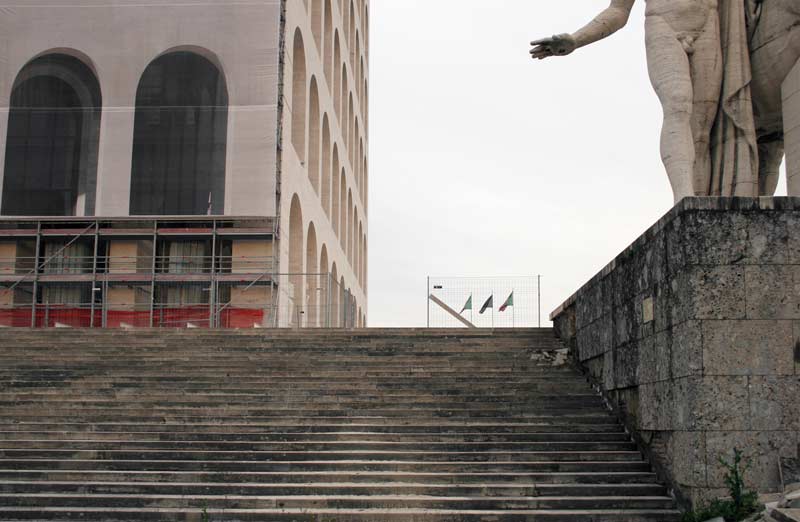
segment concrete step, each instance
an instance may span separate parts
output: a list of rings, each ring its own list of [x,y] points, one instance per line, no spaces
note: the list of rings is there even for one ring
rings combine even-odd
[[[583,472],[603,473],[614,472],[650,472],[649,463],[631,460],[607,461],[588,460],[582,461],[448,461],[392,460],[384,461],[365,459],[335,460],[285,460],[272,462],[249,460],[238,461],[228,460],[207,460],[191,459],[187,460],[147,459],[139,458],[127,460],[119,459],[94,459],[69,457],[59,458],[0,458],[0,468],[40,470],[55,469],[124,471],[146,470],[151,471],[278,472],[314,472],[347,471],[464,473],[525,473],[548,472],[578,473]]]
[[[112,522],[153,521],[197,522],[205,517],[211,521],[270,522],[484,522],[488,520],[510,522],[678,522],[681,514],[675,510],[642,510],[634,509],[600,510],[494,510],[488,511],[443,509],[439,510],[425,509],[315,509],[311,511],[305,508],[291,509],[239,510],[138,508],[134,509],[118,508],[83,508],[78,511],[68,508],[0,508],[0,517],[11,522],[26,520],[90,520]]]
[[[244,433],[203,431],[155,431],[151,432],[99,431],[75,431],[58,430],[54,431],[0,431],[0,441],[111,441],[151,443],[155,442],[244,444],[271,443],[311,443],[418,444],[436,447],[440,444],[484,444],[497,443],[501,444],[516,443],[531,444],[606,443],[631,444],[630,436],[625,432],[596,433],[492,433],[468,432],[439,434],[435,433],[380,433],[364,431],[346,431],[322,433],[293,433],[284,431],[277,433]]]
[[[143,520],[447,522],[493,521],[670,522],[679,520],[673,502],[634,443],[580,374],[568,367],[553,367],[538,362],[537,352],[561,348],[549,330],[475,332],[386,330],[349,332],[65,331],[8,330],[0,341],[0,520]]]
[[[598,484],[560,484],[478,483],[466,484],[393,482],[357,482],[335,483],[316,482],[295,484],[287,484],[208,482],[175,482],[167,484],[160,482],[137,482],[131,481],[115,482],[71,481],[9,481],[0,479],[0,493],[59,493],[165,495],[189,495],[288,496],[327,495],[350,496],[388,495],[396,494],[441,497],[457,496],[522,497],[583,497],[666,496],[666,487],[655,483]]]
[[[128,420],[118,420],[110,422],[75,422],[74,418],[58,422],[50,422],[39,419],[27,420],[13,418],[4,424],[0,420],[0,426],[6,431],[48,430],[80,433],[97,431],[143,433],[163,432],[172,433],[183,433],[187,431],[198,433],[248,433],[275,434],[290,433],[336,434],[345,433],[377,433],[386,435],[431,434],[448,435],[466,433],[484,434],[488,435],[558,433],[590,434],[597,433],[619,433],[622,429],[619,423],[612,422],[592,424],[563,423],[556,419],[552,423],[536,422],[521,422],[516,419],[504,419],[500,422],[482,421],[456,421],[452,419],[430,420],[402,423],[390,420],[366,419],[359,421],[351,417],[346,419],[339,418],[323,422],[318,419],[304,419],[300,422],[292,422],[296,419],[282,419],[269,422],[259,422],[243,419],[237,422],[210,422],[206,420],[189,424],[171,421],[149,422],[136,422]]]
[[[70,481],[80,483],[90,483],[94,481],[120,481],[131,484],[149,480],[166,486],[175,483],[200,482],[221,482],[227,484],[253,483],[298,484],[341,482],[364,484],[387,483],[440,484],[478,484],[482,485],[496,483],[518,484],[525,487],[551,484],[565,486],[572,484],[614,485],[621,484],[650,484],[658,482],[655,474],[650,471],[630,472],[489,472],[427,472],[337,471],[303,472],[299,471],[277,472],[216,472],[204,470],[196,471],[150,471],[78,470],[65,468],[45,470],[19,469],[0,469],[0,480],[13,481]]]
[[[335,441],[263,442],[225,441],[199,441],[107,440],[103,441],[89,440],[23,440],[7,440],[0,443],[1,449],[74,450],[84,450],[97,451],[110,450],[181,451],[186,450],[252,452],[286,452],[355,451],[367,449],[374,451],[400,451],[413,453],[422,451],[477,452],[502,451],[527,452],[637,452],[636,446],[632,441],[620,442],[563,442],[559,441],[541,442],[425,442],[380,442],[356,439]]]
[[[174,495],[59,493],[0,493],[0,505],[26,507],[88,507],[100,505],[118,507],[157,508],[262,509],[280,508],[285,509],[299,508],[312,509],[324,508],[347,509],[391,508],[398,509],[459,509],[464,510],[557,509],[671,509],[673,500],[667,496],[564,496],[511,497],[469,496],[385,495],[370,494],[366,495],[245,496],[229,495]]]

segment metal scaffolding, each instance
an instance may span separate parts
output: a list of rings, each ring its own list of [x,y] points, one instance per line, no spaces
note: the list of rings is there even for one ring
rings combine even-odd
[[[279,273],[276,218],[234,218],[197,216],[183,217],[56,218],[3,218],[0,225],[0,280],[0,322],[1,326],[158,327],[238,328],[268,327],[350,327],[355,315],[350,309],[353,297],[327,274],[304,275],[303,280],[317,281],[315,298],[298,304],[293,302],[289,275]],[[260,255],[235,250],[243,244],[257,244]]]

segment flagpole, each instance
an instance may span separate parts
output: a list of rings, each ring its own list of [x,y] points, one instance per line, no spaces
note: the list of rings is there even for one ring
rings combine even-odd
[[[515,328],[515,304],[512,304],[512,328]],[[512,289],[512,298],[513,300],[514,293],[514,289]]]
[[[493,299],[494,291],[492,291],[492,329],[494,329],[494,306]]]

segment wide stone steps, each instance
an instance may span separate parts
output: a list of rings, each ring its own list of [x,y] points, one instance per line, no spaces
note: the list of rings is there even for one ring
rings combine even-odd
[[[332,495],[278,496],[195,495],[189,496],[177,495],[96,494],[76,493],[15,493],[0,495],[0,505],[27,507],[87,507],[101,505],[120,507],[153,508],[200,508],[205,507],[217,509],[322,508],[352,509],[387,508],[459,509],[474,510],[531,509],[622,509],[669,509],[674,501],[668,496],[587,496],[555,497],[540,496],[532,497],[492,497],[483,495],[468,497],[450,495],[443,497],[420,495],[384,495],[372,494],[360,496]]]
[[[568,486],[575,485],[597,485],[606,486],[648,484],[658,483],[655,474],[649,471],[635,472],[485,472],[438,473],[429,471],[423,472],[338,471],[306,472],[297,471],[283,472],[231,472],[193,471],[142,471],[84,470],[64,469],[58,470],[0,469],[0,480],[49,482],[68,481],[83,484],[99,481],[122,481],[132,485],[149,481],[159,483],[166,487],[174,483],[196,482],[205,483],[214,482],[235,485],[244,483],[301,485],[312,488],[317,484],[327,484],[333,482],[342,482],[362,484],[366,487],[375,484],[391,482],[396,483],[429,484],[440,486],[450,484],[471,484],[481,487],[496,483],[515,484],[528,488],[538,485]]]
[[[609,510],[592,509],[588,510],[571,509],[567,510],[492,510],[384,508],[355,510],[316,508],[312,510],[305,508],[289,508],[254,510],[225,509],[221,510],[211,509],[123,508],[82,508],[78,510],[68,507],[46,508],[0,508],[0,519],[13,520],[101,520],[106,522],[159,521],[194,522],[206,518],[210,520],[226,520],[244,522],[480,522],[494,521],[513,522],[667,522],[679,519],[678,514],[670,510],[613,509]]]
[[[105,442],[109,441],[136,442],[147,444],[156,442],[190,444],[220,444],[224,445],[276,443],[323,444],[327,443],[344,444],[408,444],[429,447],[444,444],[450,445],[495,443],[500,444],[518,443],[533,444],[611,443],[632,444],[628,435],[624,432],[596,433],[490,433],[468,432],[444,434],[422,433],[380,433],[364,431],[346,431],[322,433],[291,433],[284,431],[273,433],[194,432],[140,431],[136,432],[114,431],[69,431],[65,430],[53,431],[13,430],[0,432],[0,441],[90,441]]]
[[[620,497],[628,495],[643,496],[666,496],[666,489],[661,485],[654,483],[596,484],[526,484],[504,483],[462,484],[439,483],[383,482],[359,483],[355,482],[335,483],[318,482],[301,484],[236,483],[220,482],[216,483],[202,482],[169,483],[155,482],[110,482],[82,480],[78,481],[14,481],[0,480],[0,493],[68,493],[109,494],[156,494],[189,496],[196,495],[283,496],[306,496],[310,493],[350,496],[389,495],[398,494],[442,497],[455,496],[524,497],[542,496],[547,497],[591,496]]]
[[[18,459],[0,458],[0,468],[42,470],[54,468],[59,469],[134,471],[138,470],[159,471],[213,471],[217,472],[238,471],[279,472],[296,471],[301,472],[312,471],[317,472],[340,471],[417,472],[428,471],[442,473],[451,472],[455,473],[536,472],[640,472],[649,471],[650,467],[646,462],[621,460],[611,461],[588,460],[582,461],[448,461],[352,459],[320,460],[287,460],[270,462],[251,460],[171,460],[161,459],[151,460],[139,458],[127,460],[119,459],[83,459],[75,457],[40,459],[23,457]]]
[[[552,367],[543,353],[562,349],[550,330],[492,331],[375,330],[351,332],[74,331],[6,330],[0,341],[0,520],[170,521],[459,522],[481,521],[674,522],[680,518],[673,501],[636,446],[580,374],[565,366]]]

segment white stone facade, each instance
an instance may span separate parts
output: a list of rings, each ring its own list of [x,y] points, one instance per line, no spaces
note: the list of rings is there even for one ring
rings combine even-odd
[[[131,214],[131,180],[138,89],[144,72],[155,59],[176,52],[195,53],[217,67],[227,87],[227,149],[224,172],[224,211],[214,213],[226,216],[279,217],[280,240],[279,269],[282,273],[332,273],[355,295],[360,326],[366,324],[368,140],[368,1],[362,0],[268,0],[236,3],[229,0],[153,0],[147,3],[131,0],[90,0],[78,3],[61,0],[0,1],[0,189],[8,173],[4,171],[12,92],[27,64],[50,53],[74,57],[92,70],[103,98],[96,158],[96,186],[93,205],[80,203],[74,214],[121,218]],[[296,280],[297,294],[310,307],[317,302],[318,284]]]

